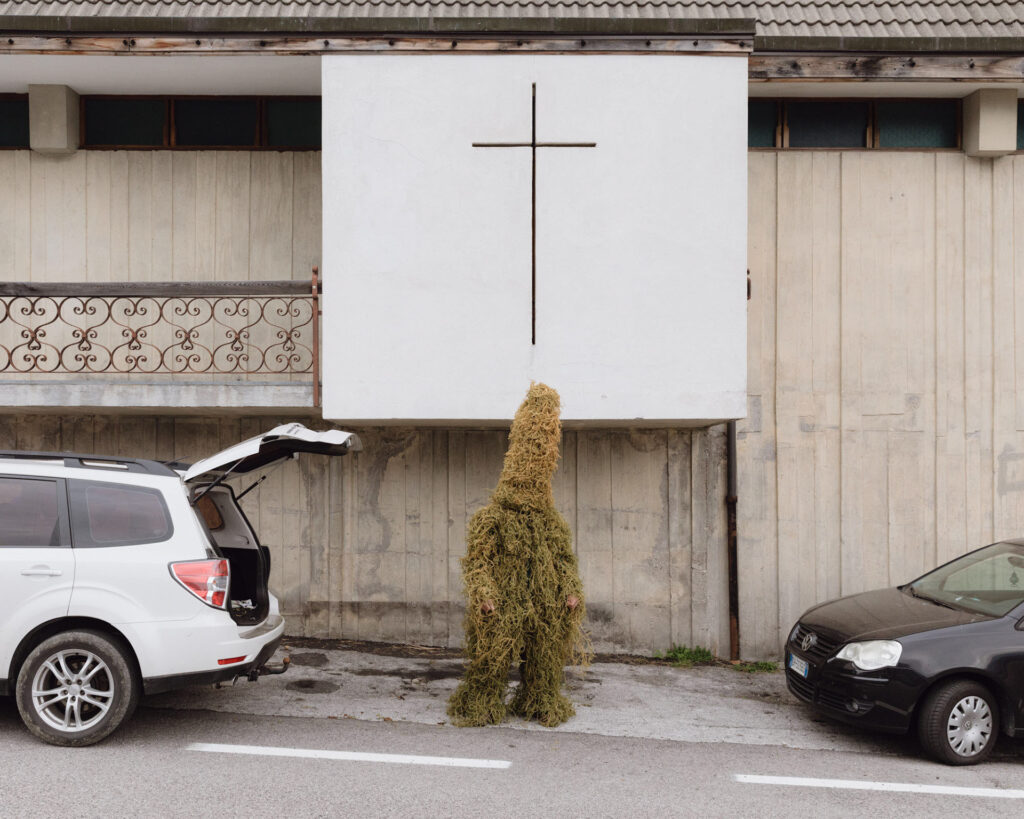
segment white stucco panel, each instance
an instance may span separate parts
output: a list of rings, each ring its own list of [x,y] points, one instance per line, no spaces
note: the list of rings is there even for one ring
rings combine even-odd
[[[561,391],[566,421],[685,422],[739,417],[744,413],[746,368],[746,61],[738,57],[666,56],[337,56],[323,57],[324,147],[324,416],[337,420],[485,422],[510,418],[531,380],[543,380]],[[474,147],[474,143],[531,143],[536,85],[536,191],[531,147]],[[596,147],[542,147],[549,142],[596,143]],[[531,295],[535,220],[536,298]]]

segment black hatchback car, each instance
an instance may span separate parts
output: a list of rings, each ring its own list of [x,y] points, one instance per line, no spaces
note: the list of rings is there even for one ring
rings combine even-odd
[[[873,729],[902,734],[915,728],[924,749],[937,760],[956,765],[979,763],[991,753],[1000,731],[1014,737],[1024,733],[1024,540],[999,542],[967,554],[903,586],[849,596],[810,608],[798,621],[787,639],[785,661],[787,685],[793,694],[826,715]]]

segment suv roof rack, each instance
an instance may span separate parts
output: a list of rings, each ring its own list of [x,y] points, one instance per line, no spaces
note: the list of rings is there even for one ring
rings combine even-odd
[[[125,458],[116,456],[63,452],[53,452],[0,450],[0,459],[39,460],[63,460],[65,467],[104,470],[123,470],[129,472],[178,477],[177,473],[163,464],[154,460]]]

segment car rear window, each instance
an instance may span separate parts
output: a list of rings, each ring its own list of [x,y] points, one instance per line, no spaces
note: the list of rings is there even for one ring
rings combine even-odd
[[[154,489],[129,485],[75,480],[69,483],[73,539],[75,547],[101,547],[146,544],[167,540],[173,532],[170,516],[161,493]]]
[[[61,545],[60,519],[56,481],[9,477],[2,477],[0,481],[0,547],[45,547]]]

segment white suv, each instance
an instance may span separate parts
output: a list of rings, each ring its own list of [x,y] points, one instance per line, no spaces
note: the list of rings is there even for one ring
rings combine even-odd
[[[0,695],[13,694],[26,727],[39,738],[57,745],[87,745],[105,738],[132,713],[141,694],[284,671],[265,666],[279,644],[285,626],[275,597],[268,592],[270,557],[236,501],[252,484],[237,495],[224,479],[264,469],[304,452],[339,456],[362,448],[356,435],[339,431],[314,432],[299,424],[288,423],[193,465],[64,453],[0,452]]]

